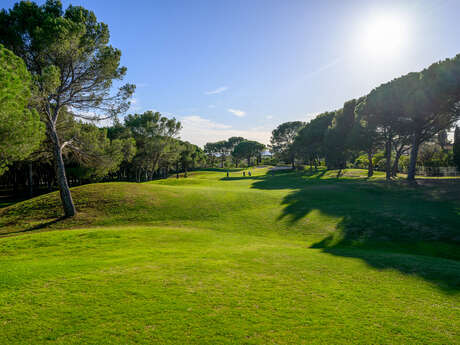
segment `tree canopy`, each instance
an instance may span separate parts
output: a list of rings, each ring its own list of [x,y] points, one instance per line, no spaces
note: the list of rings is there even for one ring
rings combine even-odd
[[[256,141],[253,141],[245,140],[236,145],[233,151],[233,156],[241,158],[239,159],[246,158],[247,162],[248,168],[251,164],[251,159],[254,157],[258,157],[265,148],[265,145],[260,143]]]
[[[296,152],[293,147],[294,141],[299,132],[305,125],[305,123],[301,121],[294,121],[292,122],[287,122],[283,123],[273,130],[270,142],[270,150],[277,155],[282,159],[288,160],[291,164],[293,168],[295,164]]]
[[[15,161],[25,159],[37,148],[44,137],[44,125],[40,120],[38,112],[34,109],[30,108],[32,84],[30,74],[21,58],[17,57],[14,53],[0,45],[0,152],[0,175],[7,169],[8,165]]]
[[[76,212],[68,184],[62,152],[64,146],[73,144],[72,140],[61,143],[56,127],[62,109],[67,108],[72,111],[73,116],[88,120],[98,120],[115,117],[128,109],[130,97],[134,90],[134,86],[129,84],[120,87],[117,93],[111,92],[113,80],[121,80],[126,73],[126,68],[120,66],[121,51],[109,45],[109,30],[106,24],[98,22],[94,13],[79,6],[69,6],[64,12],[60,1],[48,0],[40,6],[30,1],[19,1],[12,9],[0,11],[0,42],[24,60],[28,70],[33,76],[37,92],[35,107],[46,125],[47,134],[53,147],[53,156],[57,179],[65,215],[73,216]]]

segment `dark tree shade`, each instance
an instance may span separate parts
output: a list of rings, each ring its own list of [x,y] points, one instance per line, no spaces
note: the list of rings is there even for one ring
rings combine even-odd
[[[460,169],[460,127],[456,126],[455,128],[454,135],[453,154],[453,158],[454,162],[458,169]]]

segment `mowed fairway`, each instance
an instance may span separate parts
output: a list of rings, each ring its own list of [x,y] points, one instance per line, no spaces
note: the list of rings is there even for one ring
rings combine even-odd
[[[57,192],[0,209],[0,344],[146,344],[460,344],[460,183],[453,181],[427,181],[414,187],[401,182],[387,184],[378,178],[367,181],[362,170],[347,170],[339,179],[336,172],[269,172],[258,168],[250,178],[235,170],[228,179],[222,171],[194,173],[186,179],[169,179],[146,183],[111,183],[82,186],[72,190],[80,214],[73,220],[61,220]]]

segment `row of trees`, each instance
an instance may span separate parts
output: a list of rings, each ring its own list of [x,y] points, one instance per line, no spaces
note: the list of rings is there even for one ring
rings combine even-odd
[[[11,10],[0,10],[0,168],[1,182],[15,186],[26,178],[30,189],[35,184],[58,185],[65,216],[73,216],[76,212],[68,183],[79,183],[107,179],[133,179],[138,181],[151,179],[156,176],[166,175],[171,168],[184,171],[205,161],[205,154],[198,146],[177,139],[182,125],[174,119],[169,119],[153,112],[141,114],[128,115],[123,123],[117,123],[118,116],[129,108],[129,100],[135,89],[133,84],[124,84],[114,91],[112,87],[115,81],[120,82],[126,74],[127,69],[120,65],[121,51],[109,45],[109,31],[107,25],[98,21],[94,13],[79,6],[70,6],[64,11],[59,0],[49,0],[41,6],[31,1],[19,1]],[[114,120],[115,125],[104,128],[97,127],[94,123],[103,120]]]
[[[56,127],[59,138],[68,144],[62,147],[62,154],[66,175],[69,185],[74,185],[99,181],[135,181],[140,182],[168,176],[171,171],[184,171],[186,176],[188,170],[206,165],[206,154],[198,146],[179,140],[178,135],[181,128],[180,122],[162,116],[157,112],[148,111],[141,114],[135,114],[126,116],[123,123],[117,122],[108,127],[99,127],[94,124],[78,120],[65,108],[62,112]],[[24,156],[23,144],[15,147],[20,150],[21,156],[14,156],[14,163],[10,164],[1,158],[5,170],[0,178],[0,184],[13,186],[15,190],[22,184],[28,186],[30,195],[33,195],[33,188],[46,186],[50,190],[57,183],[53,166],[53,148],[50,139],[43,137],[44,139]],[[11,148],[14,142],[8,141]],[[13,159],[11,154],[9,159]]]
[[[103,179],[123,179],[146,180],[167,174],[170,168],[187,170],[192,167],[219,160],[222,167],[230,156],[236,166],[245,158],[250,166],[254,158],[259,162],[265,145],[237,137],[217,143],[208,143],[203,151],[194,145],[177,140],[181,123],[152,112],[126,116],[124,123],[116,123],[119,115],[125,113],[130,105],[129,100],[136,87],[125,83],[114,92],[113,83],[119,84],[126,74],[126,68],[120,65],[121,51],[109,45],[109,31],[107,25],[98,21],[94,13],[79,6],[70,6],[64,11],[59,0],[47,0],[42,6],[30,1],[19,1],[12,9],[0,11],[0,175],[10,168],[3,178],[17,182],[17,178],[27,174],[30,187],[34,179],[58,185],[65,215],[72,216],[76,213],[68,182]],[[387,178],[395,174],[401,156],[409,152],[408,179],[413,180],[420,146],[451,127],[459,119],[460,81],[460,56],[437,63],[418,73],[411,73],[380,86],[364,97],[346,102],[341,110],[321,114],[308,123],[294,122],[283,124],[273,131],[271,146],[275,154],[294,165],[296,157],[315,165],[324,159],[329,168],[343,168],[350,160],[364,152],[368,158],[369,176],[373,170],[373,157],[384,148]],[[101,129],[90,122],[114,119],[115,125]],[[457,145],[454,157],[460,156]]]
[[[231,160],[230,165],[238,167],[243,159],[247,159],[247,167],[251,166],[254,158],[257,165],[261,162],[263,152],[266,148],[264,144],[254,141],[248,140],[242,137],[232,137],[227,140],[224,140],[212,143],[207,143],[204,147],[204,152],[206,153],[209,165],[213,166],[218,159],[220,162],[220,167],[223,168],[228,164],[229,157]]]
[[[421,145],[436,138],[440,143],[447,140],[446,131],[454,127],[460,116],[460,54],[455,57],[434,64],[420,72],[408,74],[381,85],[373,90],[366,96],[346,102],[342,108],[336,111],[322,113],[308,123],[294,122],[284,123],[272,132],[271,147],[278,156],[293,164],[296,157],[315,165],[324,160],[328,168],[339,169],[346,167],[347,162],[354,160],[364,152],[368,158],[368,175],[372,177],[374,166],[374,156],[383,149],[385,160],[386,179],[390,179],[397,174],[400,158],[409,153],[408,180],[415,180],[416,166]]]

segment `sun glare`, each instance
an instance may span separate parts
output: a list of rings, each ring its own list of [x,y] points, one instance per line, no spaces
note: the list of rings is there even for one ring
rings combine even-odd
[[[401,54],[408,42],[408,35],[407,20],[399,16],[390,16],[380,15],[372,18],[367,24],[362,27],[362,40],[360,46],[361,52],[375,59],[397,57]]]

